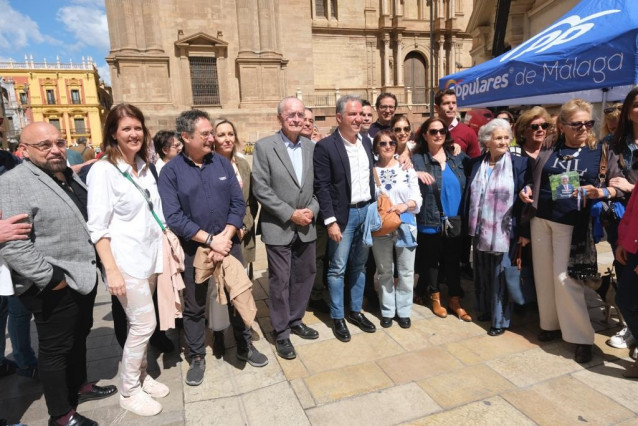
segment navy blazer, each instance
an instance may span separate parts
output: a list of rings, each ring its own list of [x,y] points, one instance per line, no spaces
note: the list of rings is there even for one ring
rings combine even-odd
[[[319,203],[322,220],[335,216],[342,233],[348,221],[349,209],[351,202],[351,176],[349,160],[344,143],[338,131],[335,132],[317,143],[314,152],[314,191]],[[370,176],[369,181],[371,201],[375,199],[375,188],[373,174],[373,165],[372,146],[368,138],[363,138],[362,142],[369,159]]]
[[[514,203],[512,215],[512,231],[510,242],[510,249],[514,248],[519,235],[529,239],[530,235],[529,222],[522,223],[521,216],[524,204],[520,199],[518,195],[525,185],[527,180],[527,175],[531,170],[530,157],[513,154],[510,153],[512,163],[514,182]],[[470,203],[471,186],[480,168],[481,163],[488,154],[484,154],[471,160],[471,172],[464,193],[462,209],[465,223],[468,219]]]

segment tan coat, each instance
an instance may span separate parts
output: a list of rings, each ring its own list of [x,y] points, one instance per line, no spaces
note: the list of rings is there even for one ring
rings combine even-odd
[[[248,162],[244,157],[234,156],[242,181],[242,191],[246,205],[245,215],[243,221],[243,225],[247,230],[242,241],[242,254],[246,265],[255,261],[256,243],[256,232],[255,221],[258,211],[258,203],[251,191],[251,184],[252,172]]]
[[[206,282],[210,277],[214,275],[217,288],[217,302],[223,305],[227,304],[224,288],[228,291],[232,303],[244,322],[248,327],[252,327],[257,311],[256,305],[252,293],[252,282],[248,277],[242,264],[234,256],[226,256],[222,262],[214,262],[208,258],[211,248],[199,247],[196,252],[193,262],[195,270],[195,283],[200,284]]]
[[[181,274],[184,270],[184,253],[181,247],[177,236],[168,230],[163,235],[163,272],[158,276],[157,287],[158,308],[160,323],[160,330],[167,330],[170,328],[175,328],[175,318],[182,318],[182,314],[183,308],[180,300],[179,293],[185,286]]]

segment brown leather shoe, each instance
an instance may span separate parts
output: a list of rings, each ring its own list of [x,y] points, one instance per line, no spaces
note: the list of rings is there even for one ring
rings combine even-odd
[[[460,298],[457,296],[450,298],[448,308],[452,310],[459,319],[466,322],[471,322],[472,320],[471,316],[460,306]]]
[[[437,316],[441,318],[446,318],[447,316],[447,310],[441,305],[440,300],[440,292],[430,293],[430,298],[432,302],[432,312]]]

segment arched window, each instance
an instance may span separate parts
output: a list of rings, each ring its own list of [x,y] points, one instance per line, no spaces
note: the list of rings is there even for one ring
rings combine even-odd
[[[404,63],[404,84],[412,89],[412,100],[413,104],[425,104],[427,99],[427,69],[425,60],[418,52],[410,52],[406,57]]]

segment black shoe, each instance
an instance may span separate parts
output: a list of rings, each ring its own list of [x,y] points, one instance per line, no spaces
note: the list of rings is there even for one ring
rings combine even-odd
[[[74,413],[69,419],[65,426],[98,426],[98,423],[81,415],[78,413]],[[56,426],[59,424],[54,419],[50,417],[48,423],[49,426]]]
[[[400,327],[405,329],[410,328],[411,324],[411,319],[408,317],[398,317],[398,319],[397,321]]]
[[[165,331],[160,331],[153,334],[150,339],[150,345],[159,351],[165,353],[170,353],[174,351],[175,347],[173,343],[166,335]]]
[[[308,306],[309,310],[322,313],[329,313],[330,311],[328,304],[322,299],[318,299],[316,300],[310,299]]]
[[[488,334],[490,336],[497,336],[501,335],[505,332],[505,328],[490,327]]]
[[[268,365],[268,358],[263,354],[251,343],[248,348],[238,348],[236,356],[241,361],[247,362],[250,365],[254,367],[262,367]]]
[[[294,348],[289,338],[285,338],[287,339],[276,340],[276,351],[279,356],[287,360],[291,360],[296,358],[296,353]]]
[[[592,349],[593,345],[578,344],[576,347],[574,359],[579,364],[586,363],[592,360]]]
[[[559,330],[555,330],[549,331],[545,330],[541,330],[541,331],[538,336],[538,340],[542,342],[547,342],[561,337],[561,331]]]
[[[218,359],[222,359],[225,353],[224,332],[222,331],[213,331],[213,342],[212,349],[214,357]]]
[[[296,335],[304,339],[313,340],[319,338],[319,333],[315,330],[302,323],[291,327],[291,332]]]
[[[351,336],[347,327],[346,323],[344,319],[333,319],[333,333],[337,339],[343,342],[348,342],[351,340]]]
[[[384,317],[382,317],[380,321],[380,325],[384,328],[388,328],[392,326],[392,318]]]
[[[373,333],[376,331],[376,327],[360,312],[351,312],[345,317],[348,321],[357,326],[363,331],[369,333]]]
[[[102,399],[111,396],[117,392],[117,387],[113,385],[100,386],[93,384],[90,391],[78,394],[78,404],[88,401]]]

